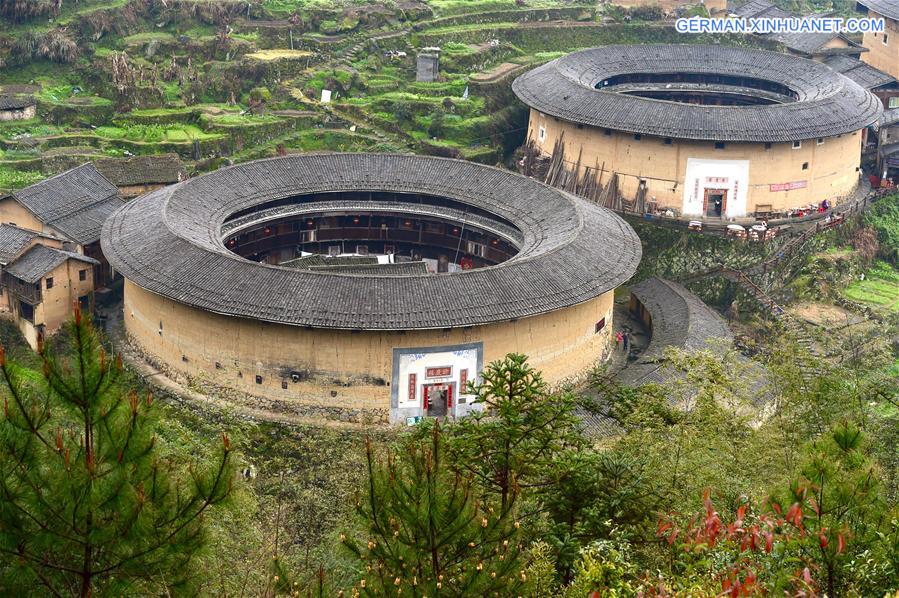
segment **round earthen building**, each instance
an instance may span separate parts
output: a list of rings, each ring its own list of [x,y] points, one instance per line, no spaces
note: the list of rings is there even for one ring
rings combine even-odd
[[[392,422],[423,415],[463,415],[470,406],[465,389],[487,363],[511,352],[525,353],[551,383],[577,377],[601,359],[611,342],[613,290],[631,277],[641,257],[640,243],[630,226],[612,212],[511,172],[455,160],[399,155],[333,154],[283,157],[234,166],[147,194],[127,204],[106,222],[101,243],[111,265],[125,277],[124,322],[129,339],[151,359],[170,372],[265,398],[300,413],[368,413]]]
[[[861,151],[866,127],[876,121],[883,110],[880,102],[872,93],[822,63],[785,54],[734,47],[694,45],[637,45],[600,47],[563,56],[516,78],[512,90],[531,109],[527,138],[544,154],[562,153],[566,169],[582,176],[589,167],[605,185],[614,179],[622,197],[649,210],[670,210],[679,216],[728,219],[776,214],[828,200],[832,204],[852,196],[859,184]]]

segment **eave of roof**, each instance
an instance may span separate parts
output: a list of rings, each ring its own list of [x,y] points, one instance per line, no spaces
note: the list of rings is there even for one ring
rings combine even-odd
[[[857,3],[880,15],[896,20],[899,20],[899,4],[894,0],[857,0]]]

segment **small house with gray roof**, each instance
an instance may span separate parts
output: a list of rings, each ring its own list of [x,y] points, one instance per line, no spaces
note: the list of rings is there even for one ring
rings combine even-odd
[[[105,286],[112,277],[108,264],[102,254],[99,241],[102,227],[106,219],[124,203],[119,194],[117,187],[104,177],[93,164],[88,163],[57,175],[11,194],[0,198],[0,224],[11,224],[18,227],[54,236],[64,241],[66,250],[86,255],[97,262],[95,282],[98,286]]]

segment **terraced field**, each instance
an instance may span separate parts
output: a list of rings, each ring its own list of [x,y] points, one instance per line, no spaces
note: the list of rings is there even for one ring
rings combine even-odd
[[[879,262],[866,273],[864,280],[858,280],[850,284],[844,291],[845,296],[851,300],[866,304],[883,313],[899,313],[899,271],[885,262]]]

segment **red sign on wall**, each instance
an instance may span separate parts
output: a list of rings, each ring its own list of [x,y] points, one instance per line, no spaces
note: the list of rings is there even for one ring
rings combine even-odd
[[[409,375],[408,390],[409,394],[408,399],[410,401],[415,401],[416,397],[416,388],[417,378],[416,374],[413,373]]]
[[[794,189],[801,189],[807,187],[807,183],[806,179],[801,181],[797,181],[784,183],[772,184],[769,185],[769,191],[772,192],[782,191],[786,191]]]
[[[449,377],[452,373],[452,366],[442,366],[438,367],[432,367],[426,368],[426,372],[425,374],[427,378],[444,377]]]
[[[466,368],[460,370],[460,387],[459,394],[467,394],[468,373],[468,369]]]

